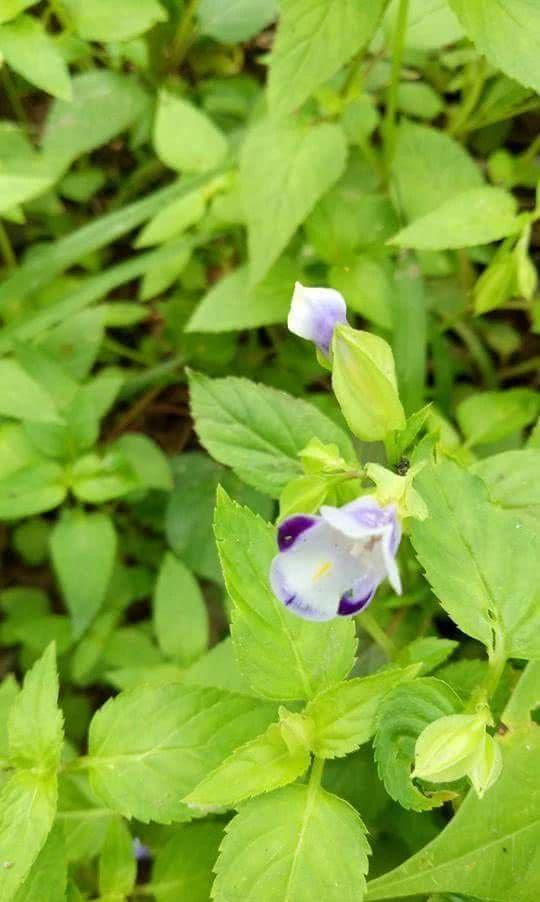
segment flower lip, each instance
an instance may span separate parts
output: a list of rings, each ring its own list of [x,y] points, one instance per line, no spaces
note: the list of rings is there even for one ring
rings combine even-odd
[[[296,281],[288,319],[288,327],[291,332],[305,339],[313,341],[325,355],[329,356],[334,328],[341,323],[347,323],[345,300],[341,294],[334,289],[322,287],[306,287]]]
[[[282,603],[297,615],[309,620],[322,621],[338,616],[350,616],[361,611],[371,602],[380,583],[387,577],[397,593],[401,591],[399,573],[395,557],[401,537],[401,527],[393,506],[381,507],[372,496],[364,496],[339,509],[327,506],[321,509],[321,515],[296,514],[284,520],[278,528],[278,553],[272,561],[270,579],[273,592]]]

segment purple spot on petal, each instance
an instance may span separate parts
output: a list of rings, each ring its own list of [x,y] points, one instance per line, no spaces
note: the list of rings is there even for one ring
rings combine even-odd
[[[347,593],[341,597],[337,612],[339,616],[350,616],[358,613],[366,607],[374,597],[375,589],[372,589],[368,594],[358,598],[351,597],[351,592]]]
[[[277,539],[280,552],[284,552],[291,548],[300,535],[313,526],[318,522],[317,518],[308,516],[303,514],[298,514],[288,518],[279,526],[278,531]]]

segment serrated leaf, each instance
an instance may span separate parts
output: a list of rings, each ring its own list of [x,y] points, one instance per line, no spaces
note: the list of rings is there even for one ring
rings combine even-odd
[[[63,718],[58,706],[58,679],[54,644],[51,644],[41,657],[26,674],[22,687],[10,710],[8,722],[8,732],[10,757],[18,767],[33,768],[43,773],[58,768],[63,740]]]
[[[111,821],[117,816],[94,795],[90,788],[85,773],[76,773],[61,774],[59,781],[59,794],[57,820],[63,831],[66,844],[66,853],[69,861],[90,860],[100,852]]]
[[[215,869],[217,875],[212,895],[215,902],[244,902],[253,887],[257,887],[257,895],[266,902],[306,902],[310,899],[320,898],[327,902],[361,902],[364,896],[369,849],[364,826],[357,812],[347,803],[315,785],[293,785],[247,803],[227,826],[226,834]]]
[[[208,902],[213,878],[212,868],[217,857],[219,845],[223,837],[223,826],[218,822],[207,821],[174,827],[165,844],[158,849],[152,874],[152,888],[157,902],[177,902],[183,897],[190,902]]]
[[[332,685],[347,676],[353,666],[356,644],[354,626],[352,620],[340,619],[316,624],[301,619],[290,612],[275,598],[270,588],[268,578],[270,563],[276,552],[275,529],[247,508],[240,507],[220,489],[216,508],[215,529],[224,577],[233,606],[231,633],[239,666],[252,687],[261,696],[278,700],[310,699],[319,691]]]
[[[0,871],[0,897],[3,902],[11,902],[17,890],[26,877],[45,842],[53,823],[56,807],[56,775],[47,777],[31,770],[21,770],[12,775],[0,790],[0,860],[2,864]]]
[[[171,553],[167,553],[162,562],[155,587],[153,610],[155,631],[161,649],[166,656],[184,665],[188,665],[206,651],[209,638],[208,616],[203,596],[196,580],[185,564]]]
[[[336,443],[345,460],[352,461],[356,459],[350,440],[340,428],[309,403],[263,385],[234,377],[211,379],[199,373],[190,373],[191,407],[200,441],[217,460],[233,468],[241,479],[273,497],[278,497],[289,481],[303,473],[298,455],[314,436],[325,443]]]
[[[442,205],[412,222],[389,241],[392,245],[420,250],[440,250],[466,247],[489,243],[516,233],[520,226],[515,199],[503,189],[491,187],[483,187],[462,192],[445,201]]]
[[[411,771],[414,758],[416,740],[426,725],[443,716],[455,713],[459,704],[458,696],[443,681],[433,678],[420,678],[412,683],[397,687],[386,696],[379,709],[374,747],[379,774],[389,795],[407,809],[423,811],[436,807],[449,797],[446,791],[432,793],[428,796],[421,792],[411,779]]]
[[[467,34],[492,64],[528,87],[540,92],[540,66],[538,58],[538,46],[540,42],[540,5],[537,0],[449,0],[449,4],[457,16]]]
[[[483,482],[448,460],[435,466],[427,467],[417,476],[416,485],[429,510],[430,516],[423,522],[415,521],[411,525],[412,541],[418,557],[434,590],[446,611],[464,632],[491,647],[493,640],[492,631],[494,622],[502,632],[507,655],[526,658],[537,658],[540,654],[540,611],[535,595],[535,575],[540,557],[540,536],[529,529],[520,516],[489,503],[486,487]]]
[[[478,461],[471,469],[474,474],[480,477],[487,487],[490,500],[501,507],[512,510],[524,516],[530,516],[540,520],[540,481],[538,477],[540,470],[540,450],[530,448],[503,452]]]
[[[81,509],[65,509],[52,530],[50,540],[52,560],[65,602],[72,619],[74,634],[79,637],[91,622],[103,603],[112,574],[116,554],[117,540],[115,528],[111,518],[105,513],[87,513]]]
[[[275,114],[282,115],[292,112],[305,101],[320,84],[326,81],[358,51],[370,42],[387,4],[387,0],[373,0],[368,4],[360,4],[352,0],[281,0],[281,16],[271,58],[268,93],[270,109]]]
[[[299,748],[293,755],[284,741],[279,724],[271,724],[264,734],[238,748],[201,782],[195,788],[184,800],[191,807],[199,808],[216,807],[232,807],[249,798],[274,790],[294,781],[308,769],[310,756],[308,749]]]
[[[437,838],[398,868],[369,884],[368,900],[372,901],[433,892],[453,892],[492,902],[528,902],[537,898],[540,891],[539,849],[540,839],[540,800],[537,763],[540,752],[540,732],[535,725],[498,739],[503,753],[503,770],[497,782],[481,800],[471,791],[450,823]]]
[[[341,683],[324,691],[308,704],[305,712],[314,722],[313,750],[316,755],[323,758],[341,757],[353,751],[374,736],[378,709],[387,693],[405,680],[412,678],[418,668],[414,667],[403,670],[398,668],[361,678],[355,678]]]
[[[134,817],[142,821],[155,820],[164,824],[185,817],[186,809],[180,801],[210,771],[239,745],[255,736],[275,718],[275,707],[252,699],[211,689],[173,684],[124,691],[97,712],[91,723],[89,737],[89,771],[92,788],[111,808],[126,817]]]
[[[249,131],[242,149],[240,164],[241,189],[247,224],[251,285],[262,280],[319,199],[343,173],[347,151],[344,133],[339,126],[325,123],[308,127],[292,121],[278,122],[264,118]]]

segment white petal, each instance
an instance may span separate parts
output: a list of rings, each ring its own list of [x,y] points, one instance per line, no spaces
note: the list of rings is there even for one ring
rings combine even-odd
[[[324,353],[328,354],[334,328],[337,324],[346,322],[346,305],[343,297],[337,290],[326,288],[314,288],[306,287],[296,282],[288,318],[288,327],[291,332],[303,338],[315,342]]]

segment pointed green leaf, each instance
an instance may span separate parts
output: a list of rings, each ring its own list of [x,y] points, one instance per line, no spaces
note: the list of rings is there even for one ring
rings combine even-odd
[[[10,755],[18,767],[38,768],[42,771],[57,769],[59,763],[63,740],[63,716],[58,707],[58,677],[56,667],[55,647],[52,643],[40,658],[27,673],[21,689],[10,710],[8,722],[8,731]]]

